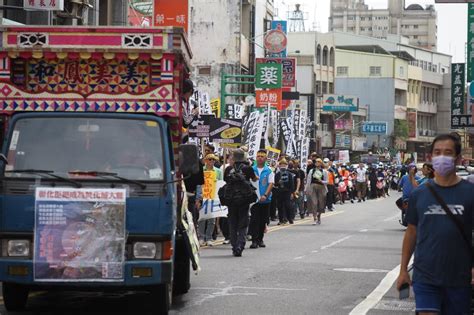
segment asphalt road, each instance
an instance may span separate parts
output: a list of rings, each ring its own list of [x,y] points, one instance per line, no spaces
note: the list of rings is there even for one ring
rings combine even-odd
[[[414,309],[413,299],[399,301],[394,286],[394,280],[400,260],[401,245],[404,229],[398,222],[398,210],[394,203],[399,194],[392,191],[392,197],[355,204],[336,205],[336,211],[327,213],[322,219],[322,225],[313,227],[311,218],[295,221],[294,225],[280,227],[273,224],[265,236],[266,248],[246,249],[241,257],[233,257],[229,245],[217,245],[201,250],[202,271],[192,277],[192,287],[189,293],[175,299],[172,314],[365,314],[412,314]],[[148,307],[148,295],[128,292],[120,294],[74,293],[46,293],[38,292],[30,296],[27,311],[19,313],[7,312],[0,304],[0,314],[102,314],[106,313],[123,314],[150,314],[154,311]]]

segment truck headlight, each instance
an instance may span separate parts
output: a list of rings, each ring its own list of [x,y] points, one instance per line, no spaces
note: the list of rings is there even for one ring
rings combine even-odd
[[[28,257],[30,254],[30,241],[28,240],[9,240],[8,243],[7,250],[8,256],[15,257]]]
[[[133,246],[133,254],[134,258],[143,259],[154,259],[157,255],[157,247],[156,243],[148,242],[135,242]],[[161,252],[160,255],[161,257]]]

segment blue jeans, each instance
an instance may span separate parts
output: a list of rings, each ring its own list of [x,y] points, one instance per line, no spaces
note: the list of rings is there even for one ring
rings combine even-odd
[[[413,290],[415,295],[416,307],[416,312],[436,312],[445,315],[466,315],[470,314],[471,292],[471,287],[440,287],[428,284],[413,282]]]
[[[198,224],[199,236],[200,239],[206,241],[212,241],[212,235],[214,230],[215,224],[216,219],[214,218],[212,219],[204,220],[199,222]]]

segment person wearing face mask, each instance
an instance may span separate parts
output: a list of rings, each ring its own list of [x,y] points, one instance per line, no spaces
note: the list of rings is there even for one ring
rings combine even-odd
[[[461,145],[459,137],[450,134],[437,136],[431,145],[432,163],[435,173],[434,179],[428,181],[414,190],[409,199],[407,217],[408,226],[404,237],[402,249],[402,256],[397,286],[399,290],[405,284],[411,284],[415,293],[416,309],[417,313],[422,315],[435,314],[470,314],[472,276],[474,272],[472,254],[472,230],[474,218],[474,185],[456,175],[456,166],[461,160]],[[408,262],[415,251],[413,281],[408,272]]]

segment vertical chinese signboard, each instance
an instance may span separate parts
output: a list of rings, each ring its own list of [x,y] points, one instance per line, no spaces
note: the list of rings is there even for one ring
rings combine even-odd
[[[410,112],[412,111],[408,112],[407,111],[408,129],[408,137],[411,138],[416,138],[417,134],[417,113],[415,112]]]
[[[188,0],[175,0],[171,1],[165,0],[154,0],[154,17],[153,15],[154,26],[172,26],[183,27],[187,33],[188,27]]]
[[[468,35],[467,44],[467,81],[468,83],[472,82],[474,78],[473,74],[474,56],[474,3],[469,3],[468,6],[468,10],[467,37]]]
[[[126,232],[125,225],[125,205],[127,193],[125,189],[83,189],[40,187],[36,189],[35,208],[34,263],[34,280],[55,282],[68,281],[123,281],[124,275],[123,265],[124,263]]]
[[[451,129],[455,129],[464,128],[472,126],[472,116],[467,114],[465,110],[465,63],[454,63],[451,67]]]

